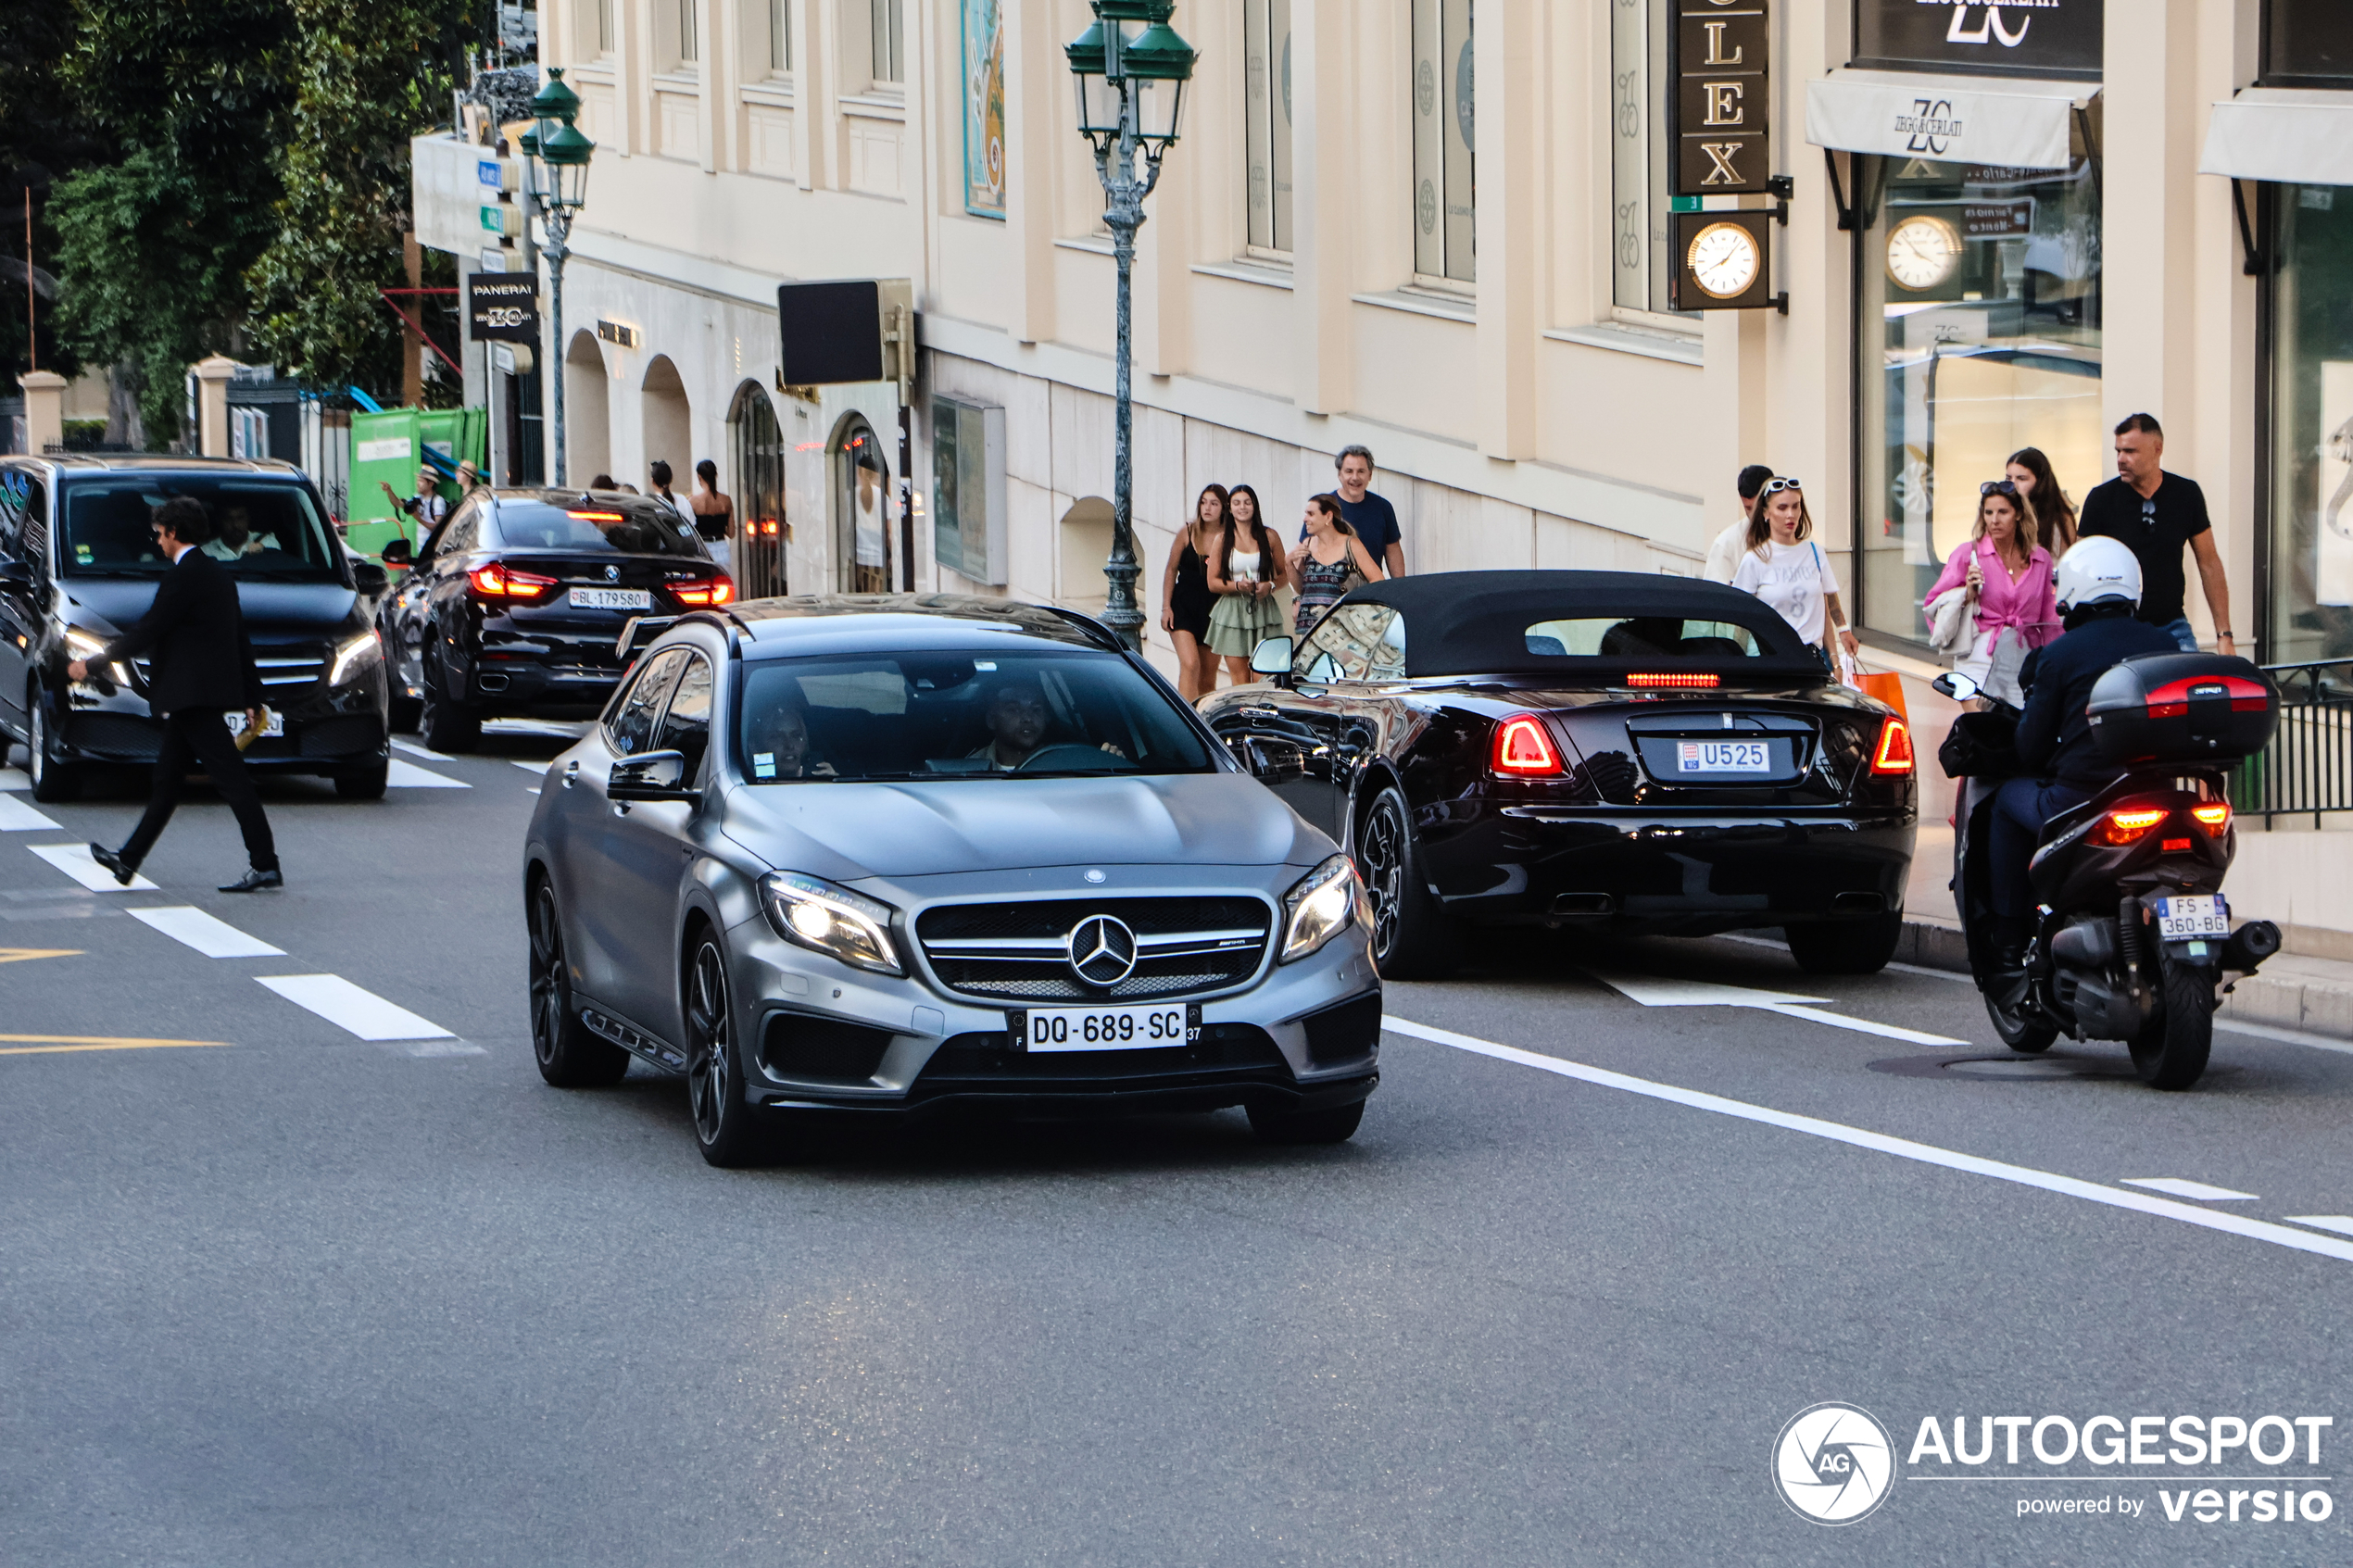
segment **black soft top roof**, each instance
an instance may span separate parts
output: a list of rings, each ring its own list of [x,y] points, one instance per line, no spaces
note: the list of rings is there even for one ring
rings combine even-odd
[[[1755,635],[1759,657],[1702,660],[1678,659],[1678,667],[1713,667],[1766,673],[1793,671],[1827,673],[1785,619],[1743,590],[1702,580],[1620,571],[1530,570],[1419,574],[1367,584],[1351,593],[1343,602],[1388,604],[1401,611],[1406,623],[1406,672],[1410,676],[1557,671],[1599,673],[1655,664],[1653,660],[1536,654],[1527,649],[1526,628],[1546,620],[1667,617],[1737,624]]]

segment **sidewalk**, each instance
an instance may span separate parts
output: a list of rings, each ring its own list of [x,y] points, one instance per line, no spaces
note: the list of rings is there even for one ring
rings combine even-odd
[[[1967,954],[1949,883],[1952,870],[1954,784],[1945,778],[1934,757],[1958,708],[1929,689],[1927,682],[1939,672],[1933,666],[1873,648],[1866,650],[1866,665],[1901,673],[1919,763],[1920,823],[1906,896],[1906,930],[1895,960],[1931,968],[1966,972]],[[2258,973],[2239,980],[2224,998],[2218,1016],[2245,1023],[2353,1041],[2353,962],[2311,952],[2284,952],[2266,962]],[[2250,855],[2250,839],[2285,837],[2255,831],[2241,833],[2241,859],[2276,859],[2267,844],[2259,856]],[[2237,910],[2250,918],[2274,918],[2288,928],[2287,910],[2257,909],[2250,905]]]

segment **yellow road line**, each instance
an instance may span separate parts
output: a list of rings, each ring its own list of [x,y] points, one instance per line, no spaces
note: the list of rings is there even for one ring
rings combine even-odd
[[[0,1042],[12,1042],[0,1047],[0,1056],[175,1047],[227,1047],[233,1042],[157,1038],[95,1036],[56,1036],[27,1035],[0,1035]]]
[[[82,956],[82,950],[73,949],[40,949],[0,947],[0,964],[66,956]]]

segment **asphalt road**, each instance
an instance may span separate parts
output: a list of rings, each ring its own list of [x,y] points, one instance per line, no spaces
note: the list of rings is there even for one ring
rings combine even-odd
[[[2345,1129],[2353,1053],[2223,1033],[2205,1085],[2164,1097],[2130,1079],[2120,1047],[2064,1047],[2032,1067],[1999,1049],[1968,985],[1923,972],[1824,983],[1759,942],[1499,942],[1457,983],[1390,986],[1383,1085],[1354,1143],[1327,1150],[1262,1148],[1239,1113],[1124,1123],[944,1127],[811,1142],[772,1170],[716,1173],[694,1152],[682,1082],[636,1070],[616,1089],[561,1093],[539,1083],[528,1051],[518,849],[548,736],[496,733],[477,758],[415,756],[384,803],[346,804],[300,781],[271,789],[289,888],[245,900],[212,893],[242,862],[225,809],[191,803],[147,865],[156,891],[87,891],[34,849],[121,837],[137,813],[138,782],[65,808],[0,792],[0,1562],[35,1564],[2312,1563],[2353,1559],[2353,1355],[2344,1317],[2353,1267],[2353,1205]],[[1793,1450],[1884,1501],[1835,1529],[1801,1516],[1773,1478],[1784,1424],[1827,1400],[1860,1406],[1890,1434],[1801,1427]],[[2098,1416],[2162,1418],[2142,1462],[2092,1463],[2073,1435]],[[2190,1415],[2258,1429],[2218,1464],[2163,1458]],[[1914,1454],[1927,1417],[1942,1441],[1992,1435],[1983,1463]],[[2001,1452],[2003,1417],[2026,1416],[2018,1463]]]

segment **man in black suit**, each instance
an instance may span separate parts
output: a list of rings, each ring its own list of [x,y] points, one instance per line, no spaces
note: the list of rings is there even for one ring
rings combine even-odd
[[[69,663],[69,678],[85,681],[91,664],[107,665],[150,654],[149,704],[163,726],[150,803],[137,828],[119,852],[92,844],[92,857],[126,885],[170,819],[190,769],[200,766],[235,813],[251,863],[247,872],[221,892],[247,892],[283,885],[272,835],[253,782],[225,722],[225,713],[242,709],[250,726],[260,724],[262,694],[254,656],[244,627],[235,583],[225,566],[197,546],[215,536],[215,522],[204,503],[183,495],[159,506],[152,521],[160,548],[173,559],[145,616],[94,659]]]

